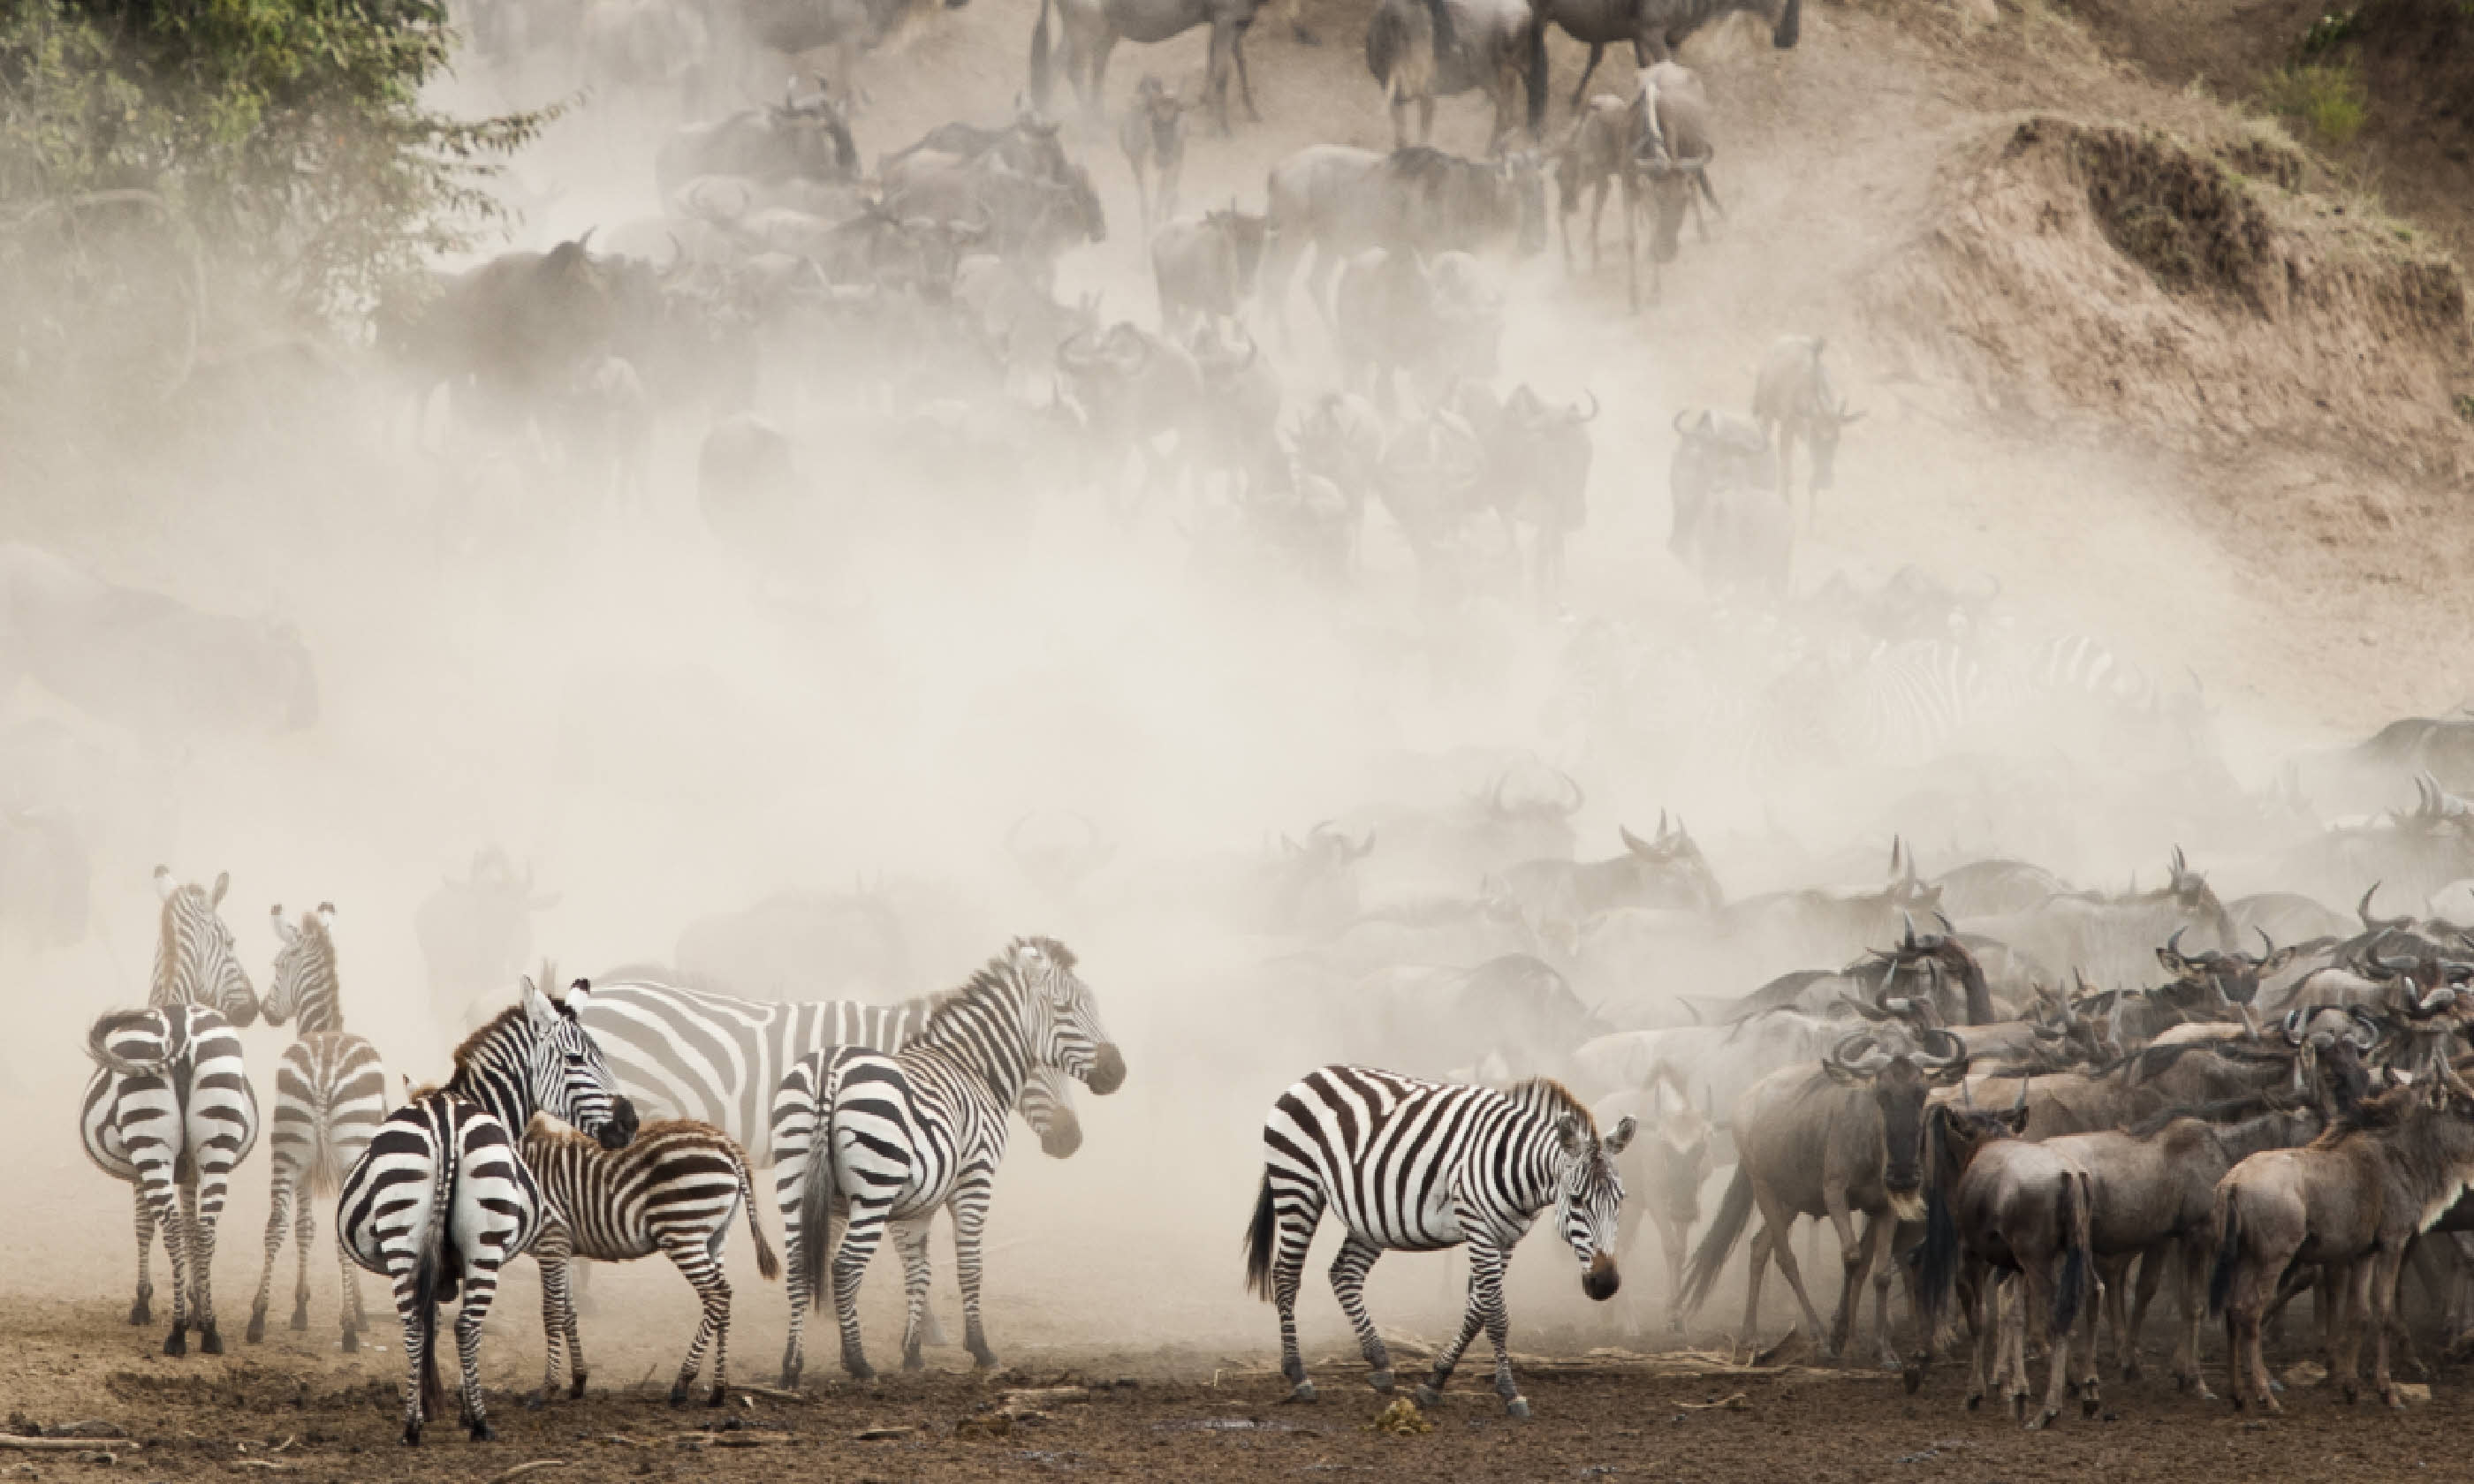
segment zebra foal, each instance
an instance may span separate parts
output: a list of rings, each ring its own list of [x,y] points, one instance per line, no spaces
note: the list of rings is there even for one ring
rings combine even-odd
[[[1299,1401],[1316,1398],[1298,1351],[1294,1310],[1307,1250],[1326,1207],[1340,1215],[1346,1233],[1329,1274],[1336,1296],[1357,1333],[1375,1391],[1388,1394],[1395,1383],[1392,1364],[1362,1296],[1367,1277],[1383,1251],[1432,1251],[1467,1245],[1470,1267],[1467,1305],[1460,1332],[1435,1358],[1431,1377],[1416,1389],[1417,1401],[1431,1408],[1481,1326],[1493,1343],[1496,1391],[1514,1417],[1530,1415],[1512,1375],[1501,1281],[1514,1246],[1551,1204],[1562,1235],[1584,1266],[1583,1289],[1594,1301],[1610,1300],[1620,1286],[1614,1253],[1623,1188],[1612,1158],[1629,1145],[1637,1125],[1629,1115],[1602,1137],[1587,1106],[1553,1079],[1532,1078],[1503,1090],[1426,1080],[1361,1066],[1329,1065],[1310,1073],[1275,1100],[1264,1127],[1265,1167],[1246,1241],[1248,1287],[1278,1307],[1284,1374]]]
[[[613,1148],[623,1147],[636,1133],[637,1117],[574,1010],[590,987],[578,979],[563,1004],[524,980],[520,1002],[467,1039],[454,1054],[454,1072],[444,1089],[423,1092],[386,1117],[344,1181],[335,1222],[355,1263],[391,1281],[407,1359],[402,1442],[418,1445],[424,1420],[444,1411],[435,1355],[436,1304],[461,1299],[454,1328],[461,1368],[463,1420],[474,1441],[490,1439],[477,1370],[480,1332],[505,1262],[532,1248],[551,1214],[509,1131],[527,1128],[535,1113],[546,1112]]]
[[[939,1209],[952,1211],[968,1352],[982,1368],[997,1364],[984,1337],[980,1310],[981,1241],[994,1176],[1009,1134],[1008,1114],[1034,1066],[1060,1068],[1104,1096],[1122,1086],[1126,1063],[1102,1027],[1094,996],[1076,974],[1072,952],[1051,938],[1017,939],[959,990],[938,999],[925,1027],[895,1056],[839,1047],[810,1053],[793,1065],[774,1102],[775,1160],[797,1146],[796,1178],[781,1185],[792,1304],[783,1385],[797,1384],[806,1308],[829,1289],[837,1313],[844,1369],[861,1379],[874,1375],[861,1347],[857,1312],[858,1284],[889,1225],[904,1263],[908,1302],[903,1365],[918,1369],[929,1282],[928,1226]],[[832,1218],[844,1221],[827,1271]]]
[[[736,1142],[712,1126],[683,1119],[642,1123],[632,1142],[618,1151],[537,1117],[524,1137],[521,1154],[553,1212],[533,1250],[542,1274],[542,1302],[547,1356],[543,1397],[555,1392],[563,1340],[573,1399],[582,1397],[587,1377],[569,1279],[572,1257],[622,1262],[663,1252],[697,1292],[703,1316],[668,1399],[675,1406],[688,1400],[706,1345],[714,1346],[714,1369],[709,1404],[719,1407],[727,1398],[727,1347],[732,1293],[722,1266],[722,1251],[732,1218],[744,1209],[763,1279],[778,1279],[781,1266],[757,1216],[746,1155]]]
[[[295,1302],[289,1327],[298,1332],[308,1328],[309,1266],[316,1223],[311,1196],[332,1197],[388,1113],[384,1065],[369,1041],[344,1030],[330,903],[323,903],[293,925],[278,903],[270,913],[279,945],[262,1011],[269,1026],[293,1019],[298,1037],[279,1061],[271,1136],[270,1214],[264,1241],[264,1265],[246,1336],[250,1343],[262,1342],[274,1274],[290,1215],[298,1252]],[[355,1352],[367,1319],[355,1269],[339,1230],[335,1237],[341,1281],[341,1349]]]

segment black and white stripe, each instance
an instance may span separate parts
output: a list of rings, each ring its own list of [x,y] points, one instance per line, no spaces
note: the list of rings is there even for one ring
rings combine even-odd
[[[897,1052],[925,1026],[939,996],[930,995],[887,1005],[843,1000],[782,1002],[751,1000],[705,990],[639,981],[599,983],[581,1014],[588,1030],[602,1046],[622,1088],[646,1117],[685,1118],[706,1122],[769,1161],[767,1138],[772,1096],[791,1065],[803,1056],[837,1045]],[[1063,1079],[1045,1068],[1026,1081],[1016,1108],[1040,1135],[1045,1151],[1060,1159],[1073,1153],[1081,1136]]]
[[[727,1396],[727,1347],[732,1294],[721,1262],[730,1221],[743,1207],[755,1245],[760,1275],[778,1279],[780,1266],[758,1220],[746,1155],[735,1141],[710,1125],[679,1119],[643,1123],[626,1148],[617,1151],[537,1118],[521,1144],[523,1159],[555,1213],[533,1249],[542,1270],[544,1318],[547,1353],[544,1397],[556,1388],[562,1341],[569,1358],[571,1397],[582,1397],[587,1376],[568,1278],[572,1257],[619,1262],[664,1252],[697,1292],[703,1317],[669,1398],[674,1404],[687,1400],[707,1344],[715,1349],[711,1404],[720,1406]]]
[[[149,1005],[203,1004],[213,1006],[235,1029],[250,1026],[260,1011],[250,980],[240,962],[231,933],[216,912],[229,888],[229,873],[220,874],[211,890],[176,881],[168,867],[158,865],[154,874],[155,888],[162,903],[158,937],[154,957]]]
[[[1365,1279],[1383,1251],[1431,1251],[1466,1245],[1470,1266],[1467,1304],[1459,1336],[1436,1356],[1430,1380],[1418,1388],[1419,1401],[1431,1407],[1481,1326],[1494,1346],[1496,1390],[1516,1417],[1529,1412],[1512,1376],[1501,1281],[1514,1246],[1551,1203],[1563,1236],[1585,1267],[1584,1289],[1595,1301],[1612,1297],[1619,1284],[1613,1251],[1623,1190],[1612,1158],[1628,1145],[1636,1126],[1629,1116],[1602,1138],[1586,1105],[1549,1078],[1521,1082],[1505,1090],[1436,1082],[1361,1066],[1332,1065],[1313,1071],[1275,1100],[1263,1128],[1265,1169],[1247,1239],[1249,1286],[1278,1307],[1284,1372],[1299,1400],[1315,1397],[1297,1346],[1295,1308],[1305,1256],[1325,1209],[1336,1211],[1346,1233],[1330,1278],[1381,1393],[1394,1386],[1392,1363],[1363,1300]]]
[[[262,1012],[269,1026],[293,1019],[298,1037],[279,1062],[271,1134],[270,1215],[264,1241],[265,1261],[246,1337],[255,1344],[263,1338],[275,1268],[289,1218],[297,1244],[297,1281],[290,1328],[306,1330],[310,1257],[315,1231],[313,1195],[332,1198],[389,1112],[384,1065],[370,1041],[344,1029],[330,903],[323,903],[294,925],[277,905],[270,915],[279,945]],[[341,1349],[354,1352],[367,1320],[356,1270],[338,1232],[336,1239],[341,1283]]]
[[[203,1004],[172,1004],[154,1009],[106,1014],[90,1029],[86,1051],[99,1065],[84,1093],[80,1128],[85,1153],[105,1172],[133,1185],[138,1257],[137,1286],[129,1323],[152,1323],[150,1261],[154,1230],[161,1227],[172,1269],[175,1312],[163,1353],[185,1354],[185,1329],[198,1329],[203,1353],[222,1353],[209,1280],[216,1232],[230,1172],[254,1147],[259,1132],[258,1106],[246,1075],[239,1033],[220,1011]]]
[[[909,1303],[904,1348],[906,1368],[917,1368],[928,1285],[927,1228],[938,1209],[952,1212],[967,1347],[979,1365],[993,1366],[980,1314],[980,1245],[995,1170],[1005,1152],[1010,1109],[1033,1066],[1055,1066],[1104,1095],[1122,1085],[1125,1062],[1102,1027],[1093,995],[1076,974],[1074,955],[1053,939],[1018,939],[960,990],[940,999],[924,1030],[896,1056],[837,1047],[802,1057],[790,1069],[773,1108],[773,1152],[788,1178],[780,1182],[792,1303],[784,1384],[795,1384],[802,1365],[801,1342],[806,1308],[826,1284],[826,1250],[833,1215],[845,1221],[831,1265],[831,1289],[840,1327],[843,1366],[856,1376],[872,1375],[861,1349],[856,1307],[859,1281],[890,1223],[903,1258]]]
[[[521,1000],[457,1048],[454,1074],[444,1089],[426,1092],[388,1116],[344,1182],[336,1220],[351,1256],[363,1267],[390,1278],[406,1342],[405,1444],[418,1444],[424,1417],[444,1409],[435,1360],[435,1304],[461,1297],[454,1328],[461,1365],[463,1419],[474,1440],[490,1438],[478,1378],[478,1342],[502,1265],[532,1247],[546,1217],[543,1199],[508,1131],[525,1129],[536,1112],[546,1112],[616,1149],[633,1137],[637,1117],[574,1010],[589,989],[579,980],[562,1005],[525,980]]]

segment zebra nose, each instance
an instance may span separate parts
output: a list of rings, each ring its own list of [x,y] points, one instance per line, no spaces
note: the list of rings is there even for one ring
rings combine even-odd
[[[1614,1296],[1620,1285],[1620,1275],[1613,1258],[1603,1251],[1593,1255],[1583,1280],[1584,1292],[1591,1301],[1604,1302]]]
[[[1082,1141],[1082,1133],[1078,1119],[1067,1113],[1041,1134],[1042,1151],[1050,1157],[1059,1159],[1069,1158],[1078,1151]]]
[[[622,1096],[614,1100],[611,1117],[606,1121],[598,1132],[597,1138],[604,1148],[614,1150],[623,1148],[631,1142],[639,1127],[639,1116],[631,1101]]]
[[[1121,1052],[1114,1043],[1104,1043],[1099,1048],[1092,1067],[1084,1082],[1095,1094],[1105,1095],[1116,1091],[1125,1079],[1126,1065]]]

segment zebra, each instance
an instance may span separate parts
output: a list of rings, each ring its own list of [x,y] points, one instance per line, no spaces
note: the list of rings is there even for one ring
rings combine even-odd
[[[293,1216],[298,1263],[292,1330],[306,1330],[310,1258],[316,1217],[310,1195],[332,1196],[389,1112],[384,1065],[369,1041],[344,1030],[332,926],[334,904],[325,901],[293,925],[278,903],[270,912],[279,948],[262,1012],[269,1026],[293,1018],[298,1037],[279,1062],[271,1139],[271,1209],[264,1241],[265,1262],[246,1337],[251,1344],[262,1342],[275,1268],[289,1216]],[[356,1272],[338,1232],[336,1240],[342,1295],[342,1350],[356,1352],[367,1318]]]
[[[525,979],[519,1003],[467,1039],[454,1054],[454,1072],[444,1089],[424,1091],[387,1116],[343,1182],[335,1222],[355,1263],[389,1278],[403,1330],[406,1370],[403,1443],[418,1445],[424,1418],[444,1411],[435,1357],[436,1304],[462,1297],[454,1329],[461,1364],[463,1420],[476,1442],[494,1437],[486,1419],[477,1372],[479,1336],[504,1263],[531,1248],[551,1214],[510,1133],[545,1110],[612,1148],[625,1147],[636,1132],[637,1116],[576,1013],[591,990],[578,979],[562,1004]]]
[[[168,1004],[161,1007],[106,1014],[90,1027],[86,1051],[98,1066],[85,1092],[80,1124],[84,1148],[98,1168],[133,1185],[139,1278],[129,1324],[152,1323],[149,1265],[155,1226],[161,1226],[172,1271],[174,1318],[162,1352],[183,1356],[188,1328],[198,1330],[202,1354],[221,1354],[223,1348],[213,1309],[210,1275],[215,1232],[231,1170],[253,1150],[259,1133],[259,1111],[246,1072],[238,1031],[225,1013],[206,1004]]]
[[[1298,1351],[1294,1309],[1307,1251],[1326,1206],[1336,1207],[1346,1233],[1329,1274],[1340,1304],[1355,1329],[1376,1391],[1389,1394],[1395,1384],[1391,1360],[1363,1300],[1366,1278],[1384,1250],[1433,1251],[1467,1244],[1470,1269],[1467,1307],[1459,1336],[1435,1356],[1431,1377],[1414,1393],[1420,1405],[1434,1407],[1461,1356],[1483,1325],[1495,1352],[1495,1390],[1515,1418],[1530,1414],[1513,1377],[1501,1281],[1512,1249],[1551,1203],[1563,1236],[1584,1266],[1583,1290],[1595,1302],[1611,1299],[1620,1284],[1614,1255],[1623,1187],[1613,1161],[1632,1141],[1637,1123],[1629,1115],[1601,1137],[1589,1108],[1551,1078],[1532,1078],[1502,1089],[1437,1082],[1362,1066],[1329,1065],[1309,1074],[1275,1100],[1263,1128],[1265,1166],[1246,1240],[1248,1287],[1278,1307],[1283,1371],[1298,1401],[1316,1399]]]
[[[568,1280],[572,1257],[618,1262],[665,1252],[698,1294],[703,1317],[668,1400],[675,1405],[687,1401],[707,1343],[715,1348],[710,1405],[720,1406],[728,1396],[726,1351],[732,1295],[720,1259],[730,1221],[742,1207],[754,1240],[759,1272],[766,1281],[778,1278],[781,1270],[757,1215],[747,1156],[736,1141],[708,1124],[685,1120],[643,1122],[629,1146],[616,1153],[537,1116],[521,1143],[522,1159],[556,1213],[533,1249],[542,1273],[542,1299],[547,1355],[543,1397],[556,1388],[562,1339],[569,1361],[571,1399],[582,1397],[587,1377]]]
[[[141,1023],[126,1015],[96,1022],[88,1050],[100,1065],[82,1096],[81,1128],[85,1149],[100,1169],[132,1185],[138,1253],[136,1295],[129,1318],[133,1327],[152,1324],[150,1262],[154,1230],[160,1225],[176,1277],[175,1324],[164,1352],[186,1353],[184,1320],[194,1320],[206,1354],[222,1352],[211,1306],[210,1259],[229,1173],[255,1143],[259,1118],[235,1035],[214,1037],[207,1064],[200,1064],[191,1021],[172,1016]],[[220,874],[211,890],[176,881],[168,867],[158,865],[152,878],[161,905],[148,1003],[150,1011],[210,1008],[227,1034],[255,1021],[259,1003],[217,908],[229,889],[229,874]],[[124,1035],[132,1038],[125,1053],[100,1054],[95,1047]],[[177,1185],[182,1202],[176,1210],[170,1194]],[[194,1283],[181,1277],[194,1265]]]
[[[1016,939],[958,991],[942,998],[918,1035],[895,1056],[839,1047],[803,1055],[788,1074],[772,1108],[773,1157],[797,1176],[780,1184],[791,1304],[783,1385],[798,1383],[806,1309],[825,1289],[832,1216],[845,1221],[831,1265],[831,1291],[840,1328],[843,1368],[856,1377],[873,1376],[861,1343],[856,1305],[858,1284],[889,1222],[905,1267],[908,1311],[904,1344],[904,1369],[918,1369],[929,1278],[927,1226],[940,1208],[952,1212],[967,1349],[982,1369],[997,1363],[984,1339],[980,1310],[981,1239],[993,1180],[1010,1131],[1007,1115],[1033,1065],[1058,1067],[1105,1096],[1125,1080],[1125,1059],[1102,1028],[1094,995],[1076,974],[1074,954],[1054,939]]]

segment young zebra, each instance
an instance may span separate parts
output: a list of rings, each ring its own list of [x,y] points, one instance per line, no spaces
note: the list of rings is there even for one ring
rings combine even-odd
[[[173,1318],[163,1353],[185,1354],[185,1329],[198,1329],[202,1353],[221,1354],[222,1345],[213,1308],[210,1277],[215,1230],[231,1171],[254,1147],[260,1130],[257,1104],[246,1073],[238,1032],[223,1013],[203,1004],[171,1004],[159,1008],[107,1014],[90,1028],[86,1052],[99,1065],[85,1092],[80,1125],[85,1149],[98,1168],[134,1186],[139,1281],[129,1323],[141,1326],[152,1322],[149,1267],[154,1227],[161,1226],[172,1270]]]
[[[257,1134],[257,1112],[235,1037],[215,1040],[214,1081],[203,1085],[189,1032],[166,1018],[128,1032],[136,1038],[121,1064],[136,1069],[134,1085],[93,1046],[121,1033],[105,1027],[117,1017],[105,1017],[89,1039],[89,1052],[101,1065],[82,1097],[81,1130],[88,1157],[109,1174],[132,1184],[138,1264],[132,1326],[151,1324],[151,1252],[155,1228],[160,1224],[180,1289],[165,1353],[185,1353],[183,1319],[199,1329],[205,1353],[222,1352],[211,1305],[210,1260],[229,1171],[245,1156]],[[167,867],[158,866],[153,880],[162,902],[148,1001],[151,1010],[210,1007],[227,1032],[251,1024],[258,1014],[258,1001],[216,909],[229,888],[229,874],[219,876],[212,890],[178,883]],[[208,1088],[197,1118],[184,1116],[197,1086]],[[123,1131],[146,1129],[136,1144],[124,1144]],[[180,1278],[200,1256],[193,1283]],[[167,1115],[175,1121],[169,1129],[149,1128]],[[170,1196],[176,1185],[182,1196],[177,1209]]]
[[[478,1342],[502,1264],[531,1248],[549,1214],[510,1134],[545,1110],[614,1149],[634,1137],[638,1118],[575,1014],[590,986],[578,979],[562,1004],[525,979],[520,1002],[459,1045],[446,1089],[424,1092],[388,1116],[344,1181],[335,1221],[354,1262],[390,1278],[405,1339],[404,1444],[418,1445],[424,1418],[444,1410],[435,1356],[436,1304],[461,1298],[454,1328],[461,1365],[463,1419],[474,1440],[490,1439],[478,1377]]]
[[[904,1344],[904,1368],[918,1368],[929,1277],[926,1229],[938,1209],[952,1211],[967,1348],[982,1368],[997,1363],[984,1339],[980,1310],[981,1240],[994,1176],[1009,1134],[1008,1114],[1033,1066],[1059,1067],[1104,1096],[1116,1090],[1126,1075],[1122,1053],[1104,1035],[1091,992],[1076,975],[1074,955],[1054,939],[1017,939],[958,991],[942,997],[920,1034],[896,1056],[837,1047],[809,1054],[794,1065],[773,1105],[774,1158],[799,1176],[781,1185],[792,1305],[782,1384],[796,1385],[803,1365],[802,1335],[807,1307],[824,1289],[831,1217],[846,1220],[831,1267],[831,1290],[840,1328],[843,1367],[856,1377],[872,1376],[861,1343],[856,1305],[859,1283],[889,1223],[904,1262],[909,1304]]]
[[[778,1279],[780,1267],[756,1214],[747,1157],[736,1142],[709,1125],[684,1120],[644,1122],[628,1147],[613,1153],[593,1140],[536,1117],[521,1145],[522,1158],[555,1212],[533,1249],[542,1273],[542,1300],[547,1357],[543,1395],[546,1399],[556,1388],[562,1338],[569,1360],[571,1398],[582,1397],[587,1376],[569,1283],[571,1257],[623,1262],[663,1251],[696,1291],[704,1314],[669,1398],[673,1405],[687,1401],[708,1342],[715,1348],[710,1405],[720,1406],[727,1397],[727,1345],[732,1293],[720,1261],[730,1221],[743,1207],[763,1279]]]
[[[1357,1333],[1374,1389],[1389,1394],[1395,1382],[1390,1358],[1363,1300],[1365,1281],[1383,1250],[1432,1251],[1467,1244],[1470,1267],[1467,1305],[1459,1336],[1435,1357],[1431,1378],[1415,1389],[1418,1402],[1431,1408],[1482,1325],[1494,1347],[1496,1391],[1516,1418],[1530,1414],[1513,1377],[1501,1281],[1514,1246],[1551,1203],[1563,1236],[1584,1265],[1583,1291],[1597,1302],[1612,1298],[1620,1284],[1613,1253],[1623,1188],[1613,1161],[1632,1140],[1636,1121],[1628,1115],[1602,1138],[1587,1107],[1553,1079],[1532,1078],[1503,1090],[1436,1082],[1361,1066],[1330,1065],[1312,1072],[1274,1101],[1264,1128],[1265,1169],[1247,1239],[1247,1285],[1278,1307],[1285,1376],[1297,1400],[1314,1400],[1296,1337],[1295,1306],[1306,1254],[1326,1205],[1336,1208],[1346,1233],[1330,1271],[1334,1292]]]
[[[364,1039],[344,1030],[329,902],[293,925],[278,904],[270,913],[279,946],[262,1011],[270,1026],[293,1017],[298,1037],[279,1063],[271,1137],[271,1211],[265,1236],[265,1262],[246,1336],[251,1343],[262,1342],[275,1268],[295,1197],[299,1202],[294,1223],[298,1265],[292,1330],[306,1330],[310,1258],[316,1217],[310,1195],[332,1197],[389,1111],[384,1067],[375,1048]],[[367,1319],[356,1272],[339,1232],[336,1239],[341,1283],[342,1350],[354,1352]]]

